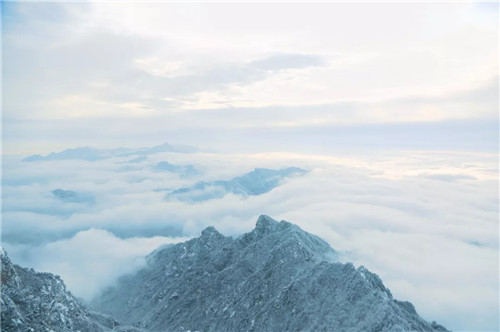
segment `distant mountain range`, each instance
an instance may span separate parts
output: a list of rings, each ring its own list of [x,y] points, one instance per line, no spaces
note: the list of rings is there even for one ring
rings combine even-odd
[[[155,147],[129,148],[105,149],[100,149],[89,147],[80,147],[64,150],[60,152],[53,152],[45,156],[37,154],[26,157],[21,161],[28,162],[60,160],[78,160],[95,161],[115,157],[127,157],[140,156],[131,160],[131,162],[136,162],[142,160],[137,158],[158,153],[166,152],[189,153],[193,153],[198,151],[198,149],[194,147],[182,145],[173,145],[166,143]]]
[[[286,178],[302,176],[308,171],[295,167],[290,167],[278,170],[262,168],[258,168],[248,173],[230,180],[220,180],[209,182],[199,182],[191,187],[177,189],[167,194],[166,199],[174,199],[191,202],[199,202],[222,197],[229,193],[235,194],[244,197],[260,195],[266,193],[279,186]]]
[[[377,275],[362,267],[356,268],[350,263],[344,264],[337,262],[337,253],[323,240],[286,221],[278,222],[266,216],[260,216],[254,230],[235,239],[224,236],[212,227],[206,228],[199,237],[183,243],[160,247],[147,257],[147,266],[136,273],[122,277],[115,286],[107,289],[92,304],[103,313],[96,311],[70,294],[60,278],[49,273],[41,273],[12,264],[5,252],[1,250],[1,281],[2,331],[15,332],[37,331],[86,332],[120,331],[124,332],[197,331],[297,331],[380,332],[423,331],[442,332],[449,331],[434,322],[429,323],[420,317],[411,303],[395,300]]]
[[[185,165],[175,165],[170,163],[166,161],[162,161],[158,163],[157,163],[155,167],[154,168],[155,171],[162,172],[167,172],[176,173],[180,175],[182,177],[190,177],[195,176],[200,174],[200,173],[194,166],[189,164]]]
[[[95,203],[95,198],[92,194],[83,192],[77,192],[69,190],[64,190],[60,188],[58,188],[51,191],[52,195],[59,200],[66,203],[82,203],[91,204]]]

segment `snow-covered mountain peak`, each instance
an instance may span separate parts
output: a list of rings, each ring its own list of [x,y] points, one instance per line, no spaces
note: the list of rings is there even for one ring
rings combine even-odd
[[[212,240],[217,239],[224,238],[224,237],[221,233],[217,231],[215,227],[211,226],[209,226],[202,230],[200,239],[203,240]]]
[[[277,221],[266,215],[260,215],[256,223],[255,231],[260,232],[267,233],[272,232],[277,230],[279,226],[279,224]]]
[[[200,237],[167,247],[155,252],[145,268],[132,275],[122,278],[117,285],[105,291],[95,303],[97,307],[126,323],[153,331],[173,331],[188,330],[211,331],[311,331],[315,330],[348,331],[422,331],[435,332],[448,330],[436,324],[429,323],[420,318],[410,303],[395,300],[377,275],[362,267],[356,269],[351,263],[343,264],[336,259],[336,252],[322,239],[303,230],[298,226],[285,221],[279,222],[263,214],[258,218],[255,229],[235,239],[222,235],[212,227],[205,228]]]

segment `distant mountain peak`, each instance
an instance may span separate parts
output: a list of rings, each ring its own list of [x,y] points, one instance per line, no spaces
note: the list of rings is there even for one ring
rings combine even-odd
[[[276,169],[256,168],[252,171],[243,175],[234,178],[230,180],[220,180],[208,182],[201,181],[190,187],[176,189],[166,195],[167,199],[175,199],[183,201],[187,201],[192,203],[221,198],[230,193],[238,195],[245,198],[261,195],[267,193],[286,182],[287,179],[307,174],[307,171],[296,167],[289,167],[282,169]],[[189,169],[189,173],[196,174]]]

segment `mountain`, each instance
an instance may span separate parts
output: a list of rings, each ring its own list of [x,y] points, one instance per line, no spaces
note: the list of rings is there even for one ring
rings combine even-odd
[[[132,159],[127,162],[133,164],[140,163],[146,161],[147,161],[148,157],[145,155],[141,156],[140,156]]]
[[[81,160],[94,161],[103,159],[109,157],[101,150],[89,147],[78,147],[76,148],[69,149],[59,152],[52,152],[46,156],[42,156],[38,154],[29,156],[23,159],[22,161],[27,162],[32,162],[50,160],[69,160],[74,159]]]
[[[262,168],[257,168],[253,171],[230,180],[220,180],[209,182],[199,182],[191,187],[176,189],[167,195],[167,199],[174,199],[191,202],[198,202],[212,199],[221,198],[227,194],[232,193],[244,197],[260,195],[266,193],[279,186],[287,178],[297,176],[302,176],[308,172],[304,170],[296,167],[290,167],[277,170]]]
[[[189,164],[187,165],[175,165],[165,161],[160,161],[162,162],[157,163],[154,169],[157,171],[162,172],[167,172],[176,173],[178,174],[182,177],[189,177],[199,175],[200,173],[194,166]]]
[[[96,307],[113,316],[124,323],[154,331],[352,331],[384,332],[389,331],[448,331],[436,323],[429,323],[420,318],[411,303],[395,300],[380,278],[363,267],[355,268],[351,263],[343,264],[338,262],[336,253],[326,242],[286,221],[278,222],[266,216],[260,216],[254,230],[235,239],[221,235],[215,228],[209,227],[202,231],[201,236],[192,240],[158,249],[147,257],[147,266],[135,274],[122,277],[116,285],[106,290],[94,303]]]
[[[47,331],[68,332],[97,332],[114,331],[131,332],[135,331],[139,332],[142,330],[132,327],[120,326],[116,320],[107,315],[101,314],[89,308],[67,291],[64,283],[59,276],[48,273],[41,273],[12,264],[5,251],[0,248],[1,270],[1,330],[7,332],[43,332]]]
[[[94,204],[95,202],[95,197],[92,195],[88,193],[71,191],[72,190],[64,190],[60,188],[58,188],[51,191],[52,195],[59,200],[66,203],[79,203]]]
[[[192,153],[199,151],[194,147],[182,145],[173,145],[167,143],[152,147],[145,147],[133,149],[131,148],[103,149],[98,149],[90,147],[79,147],[65,150],[58,152],[53,152],[45,156],[42,156],[38,154],[29,156],[23,159],[22,161],[27,162],[47,161],[56,160],[78,160],[95,161],[115,157],[145,156],[165,152]]]

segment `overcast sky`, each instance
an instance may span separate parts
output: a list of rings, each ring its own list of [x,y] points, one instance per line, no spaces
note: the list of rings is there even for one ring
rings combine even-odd
[[[164,141],[197,145],[205,149],[223,151],[251,148],[281,150],[291,141],[305,151],[325,141],[334,146],[365,147],[392,147],[388,142],[398,141],[397,148],[428,148],[482,150],[496,150],[498,129],[498,5],[493,3],[243,3],[105,3],[3,3],[4,152],[9,153],[47,152],[76,145],[103,145],[108,146],[152,144]],[[244,143],[265,136],[260,142]]]

